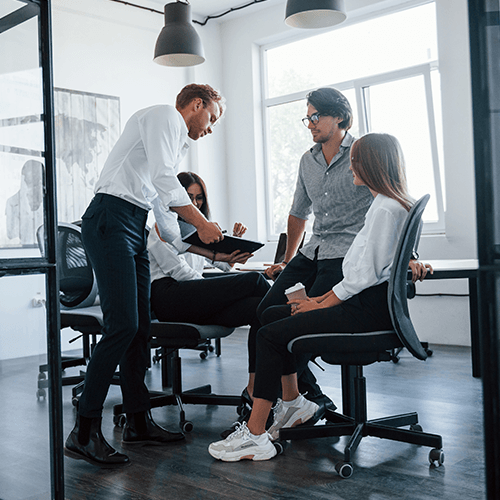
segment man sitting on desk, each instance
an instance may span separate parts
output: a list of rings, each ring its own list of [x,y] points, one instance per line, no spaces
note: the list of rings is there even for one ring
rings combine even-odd
[[[350,170],[350,149],[354,139],[349,133],[353,120],[352,110],[348,101],[341,92],[332,88],[320,88],[307,95],[307,115],[302,121],[310,131],[315,145],[303,155],[300,161],[296,189],[288,219],[286,252],[283,262],[275,264],[266,270],[266,275],[276,281],[258,308],[259,317],[269,306],[286,304],[285,290],[299,282],[304,284],[308,296],[319,296],[324,294],[343,279],[342,264],[344,256],[363,225],[365,215],[373,199],[367,187],[354,187]],[[333,403],[322,391],[307,365],[308,359],[304,358],[298,363],[299,389],[306,398],[335,410]],[[314,213],[313,233],[308,243],[297,253],[297,249],[304,233],[306,222],[311,213]]]

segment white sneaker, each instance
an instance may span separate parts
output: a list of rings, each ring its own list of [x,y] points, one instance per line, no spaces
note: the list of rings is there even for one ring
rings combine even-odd
[[[272,425],[268,430],[272,441],[279,439],[279,430],[282,428],[288,428],[296,426],[306,422],[314,416],[319,409],[319,405],[313,402],[308,400],[301,395],[291,404],[293,402],[283,402],[280,398],[273,409],[274,413],[274,421]]]
[[[274,445],[273,445],[267,432],[258,436],[252,435],[244,422],[238,425],[237,429],[225,439],[211,444],[208,449],[212,457],[224,461],[231,462],[246,459],[257,461],[262,460],[267,460],[273,458],[278,453]]]

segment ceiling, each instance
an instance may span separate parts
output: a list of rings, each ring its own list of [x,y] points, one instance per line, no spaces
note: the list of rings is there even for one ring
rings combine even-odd
[[[252,3],[253,0],[189,0],[192,10],[193,16],[203,19],[208,16],[218,15],[228,11],[232,8],[240,7]],[[256,3],[242,9],[232,12],[227,15],[227,19],[247,15],[253,12],[275,5],[283,4],[283,9],[285,9],[285,0],[261,0]],[[133,3],[154,7],[159,10],[163,10],[164,5],[175,0],[129,0]]]

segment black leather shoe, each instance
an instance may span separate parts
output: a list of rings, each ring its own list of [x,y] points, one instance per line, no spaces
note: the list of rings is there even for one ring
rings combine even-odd
[[[146,428],[146,432],[140,433],[137,431],[134,419],[128,419],[123,431],[122,444],[125,447],[130,446],[161,445],[185,439],[184,433],[171,432],[156,424],[153,419],[149,411],[145,413]]]
[[[64,451],[65,456],[79,460],[84,460],[91,464],[104,468],[109,468],[122,467],[130,464],[129,458],[125,455],[117,451],[107,443],[101,431],[101,418],[92,419],[90,430],[90,438],[87,444],[83,445],[79,442],[78,437],[79,426],[80,424],[78,417],[76,425],[68,437],[65,444]]]

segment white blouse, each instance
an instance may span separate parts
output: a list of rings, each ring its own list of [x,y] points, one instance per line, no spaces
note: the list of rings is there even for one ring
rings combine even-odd
[[[153,227],[149,233],[148,242],[148,250],[150,262],[151,282],[166,277],[170,277],[178,281],[185,281],[197,279],[204,279],[202,274],[205,264],[210,261],[202,256],[195,254],[188,253],[184,254],[178,254],[178,251],[172,245],[161,240]],[[215,262],[213,265],[226,272],[232,268],[229,264],[222,262]]]
[[[343,271],[344,279],[333,287],[333,291],[340,300],[344,301],[366,289],[380,284],[389,279],[395,252],[403,226],[408,214],[407,210],[398,202],[379,193],[375,198],[365,217],[365,224],[354,240],[343,261]]]

